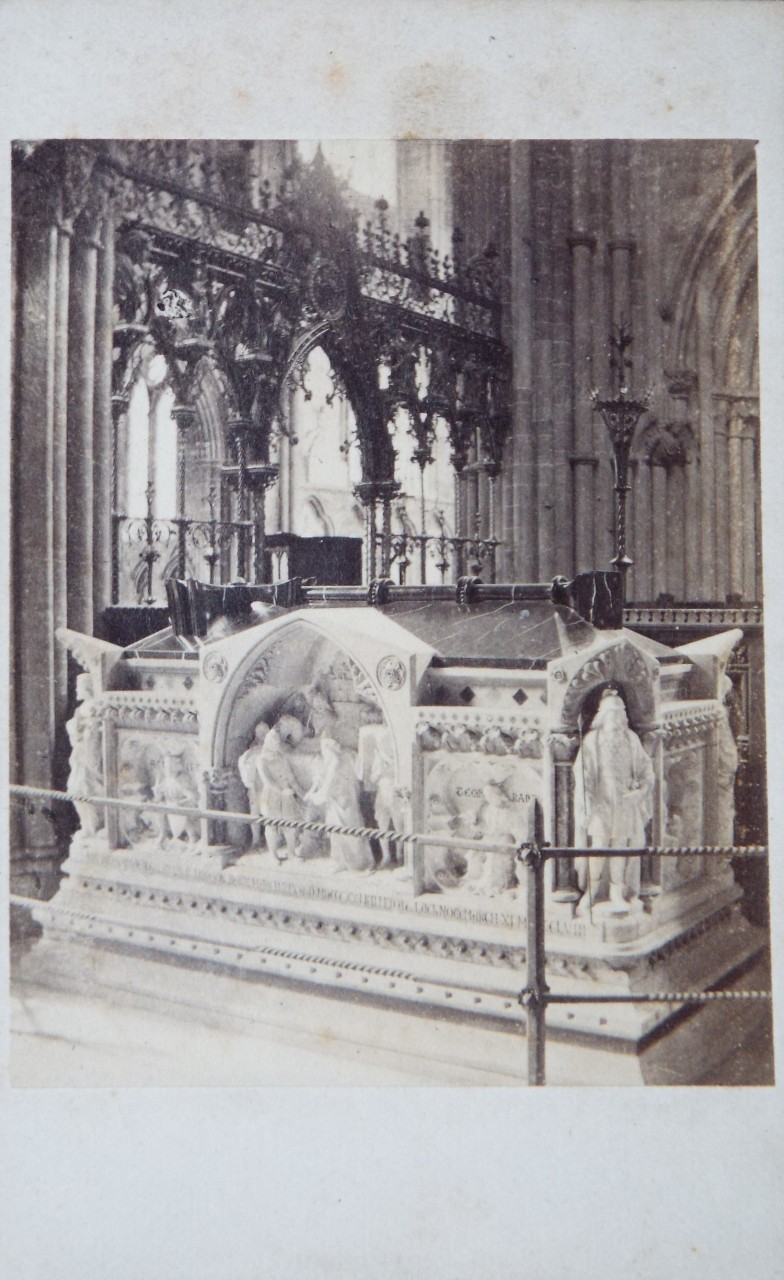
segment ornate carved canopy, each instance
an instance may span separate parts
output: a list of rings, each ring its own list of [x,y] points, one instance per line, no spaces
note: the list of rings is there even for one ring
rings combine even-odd
[[[365,482],[394,480],[395,461],[389,427],[400,409],[409,416],[416,460],[424,467],[431,459],[436,419],[448,424],[454,468],[461,470],[472,442],[488,470],[496,474],[507,427],[508,354],[501,340],[497,252],[492,248],[464,262],[460,234],[455,233],[453,256],[440,256],[430,243],[428,220],[420,214],[414,235],[404,241],[390,230],[386,202],[380,199],[362,228],[344,190],[318,151],[310,166],[293,157],[276,189],[264,181],[256,189],[256,207],[239,206],[226,174],[212,171],[198,144],[160,143],[93,144],[95,179],[109,187],[117,228],[115,393],[126,387],[141,345],[150,345],[167,356],[178,401],[187,405],[193,398],[194,378],[205,360],[217,369],[229,394],[231,434],[242,439],[246,462],[267,462],[270,435],[286,428],[281,393],[302,377],[307,357],[316,345],[323,348],[355,414]]]

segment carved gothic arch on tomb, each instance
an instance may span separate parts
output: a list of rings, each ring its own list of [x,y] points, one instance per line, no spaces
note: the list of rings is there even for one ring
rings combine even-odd
[[[234,667],[230,678],[211,707],[202,714],[203,742],[214,770],[235,766],[238,743],[247,748],[255,724],[269,713],[275,718],[285,713],[290,699],[314,683],[315,674],[326,661],[341,663],[350,668],[353,685],[368,707],[376,709],[378,722],[390,729],[396,775],[402,767],[396,727],[402,705],[409,706],[408,675],[410,648],[403,648],[397,626],[386,620],[363,636],[362,653],[355,642],[349,658],[346,642],[352,633],[341,626],[340,620],[329,618],[325,626],[313,617],[301,615],[272,620]],[[385,663],[396,679],[388,681],[391,692],[387,692],[380,674]],[[215,657],[205,659],[205,668],[218,657],[218,648],[210,649]],[[246,632],[243,638],[246,648],[251,637]],[[269,689],[269,697],[266,701],[260,691]]]
[[[560,712],[560,724],[556,732],[574,736],[582,727],[583,713],[587,705],[591,705],[599,690],[608,687],[617,688],[626,705],[630,726],[638,732],[649,729],[655,724],[659,699],[657,686],[658,664],[644,655],[640,649],[627,640],[622,640],[588,656],[569,672],[560,667],[561,678],[558,683],[565,686]]]

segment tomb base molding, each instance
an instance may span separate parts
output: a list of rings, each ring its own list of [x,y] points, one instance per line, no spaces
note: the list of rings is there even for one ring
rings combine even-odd
[[[360,877],[316,877],[281,867],[263,867],[261,854],[225,867],[219,851],[102,850],[86,843],[72,850],[65,883],[54,901],[35,904],[34,915],[50,938],[124,953],[129,982],[154,985],[153,972],[162,972],[171,997],[194,968],[250,982],[276,980],[335,993],[343,991],[383,1007],[389,1005],[516,1031],[524,1023],[517,997],[525,982],[525,903],[474,899],[448,894],[413,897],[392,873]],[[690,910],[683,900],[676,920],[661,922],[654,932],[619,943],[547,932],[547,981],[553,993],[626,995],[706,990],[730,982],[764,953],[764,936],[741,917],[737,888],[728,886],[707,902],[694,893]],[[548,1011],[548,1078],[565,1083],[639,1083],[696,1081],[725,1050],[724,1025],[736,1036],[739,1018],[750,1025],[768,1012],[753,1001],[699,1007],[648,1003],[553,1005]],[[684,1027],[706,1027],[706,1036],[690,1042]],[[572,1070],[585,1073],[584,1081],[571,1077]],[[241,862],[260,864],[244,870]]]

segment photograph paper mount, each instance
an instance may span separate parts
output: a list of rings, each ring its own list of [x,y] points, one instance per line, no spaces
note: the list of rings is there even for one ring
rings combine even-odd
[[[781,1253],[781,1089],[661,1089],[391,1088],[240,1088],[259,1080],[258,1038],[154,1013],[143,993],[127,993],[102,1022],[92,991],[114,976],[91,965],[79,975],[84,996],[52,991],[48,1026],[36,1045],[37,1078],[26,1068],[28,1087],[3,1087],[0,1272],[31,1280],[53,1269],[65,1280],[95,1276],[254,1280],[260,1275],[336,1280],[368,1274],[518,1280],[520,1273],[653,1280],[674,1274],[719,1280],[740,1274],[768,1280]],[[581,3],[451,5],[449,19],[428,0],[368,6],[349,0],[328,9],[291,0],[284,9],[243,5],[134,5],[133,22],[113,22],[97,6],[8,3],[1,14],[9,57],[4,85],[8,139],[221,138],[601,139],[744,139],[755,144],[758,177],[762,412],[768,425],[784,411],[778,358],[784,338],[780,291],[784,202],[777,178],[784,165],[780,6],[763,3]],[[269,996],[267,1025],[282,1046],[278,1058],[264,1039],[269,1075],[293,1084],[352,1085],[357,1054],[340,1055],[320,1014],[328,1002],[316,991],[297,1025],[278,1025],[280,987],[271,982],[251,988]],[[760,438],[766,623],[774,636],[782,621],[774,536],[782,495],[778,437],[768,426]],[[389,1087],[410,1078],[404,1038],[383,1039],[387,1010],[362,1006],[362,1033],[373,1042],[359,1073]],[[125,1088],[130,1060],[149,1079],[168,1060],[170,1086],[226,1078],[226,1040],[230,1040],[234,1088]],[[780,680],[767,663],[769,778],[780,770]],[[598,527],[606,530],[607,549],[578,568],[602,570],[615,550],[610,523],[609,437],[599,435],[606,480]],[[13,884],[22,897],[53,892],[58,858],[27,868],[42,877],[40,889],[16,858]],[[76,1089],[49,1087],[79,1036],[91,1042]],[[464,1029],[439,1019],[435,1086],[450,1052],[466,1079],[459,1041]],[[636,395],[657,385],[639,354],[653,318],[633,322]],[[515,1047],[506,1064],[523,1082],[527,1041],[499,1030],[495,1044]],[[57,758],[67,783],[69,707],[61,699]],[[607,399],[612,386],[603,349],[588,387]],[[367,195],[397,203],[383,160]],[[70,663],[70,681],[83,671],[49,632],[50,664]],[[15,340],[0,345],[9,384],[20,363]],[[772,931],[781,925],[781,891],[774,864],[771,887]],[[215,975],[192,971],[196,1007]],[[128,967],[128,957],[94,947],[93,959]],[[778,788],[768,795],[772,836],[780,826]],[[47,706],[41,721],[42,759],[51,749]],[[310,375],[323,399],[329,374],[323,366]],[[358,185],[336,158],[322,147],[336,175]],[[643,613],[628,620],[635,634],[657,619]],[[49,470],[39,450],[30,465],[48,483]],[[646,190],[639,216],[651,217],[652,191]],[[735,876],[749,899],[743,865],[735,859]],[[423,209],[435,227],[439,212],[429,199]],[[639,574],[639,542],[628,544]],[[20,575],[9,546],[11,582]],[[53,816],[70,810],[43,800]],[[551,572],[571,574],[561,557]],[[699,1017],[727,1011],[707,1004]],[[410,210],[409,235],[422,206]],[[781,1019],[774,1022],[780,1059]]]

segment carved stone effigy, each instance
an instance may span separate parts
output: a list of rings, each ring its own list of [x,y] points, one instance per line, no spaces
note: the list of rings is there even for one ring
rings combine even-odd
[[[40,914],[50,930],[87,932],[107,943],[121,917],[129,937],[172,955],[188,937],[191,956],[386,995],[514,1019],[525,954],[526,892],[517,849],[531,840],[575,848],[575,858],[551,860],[545,893],[548,982],[554,991],[595,990],[598,981],[619,992],[666,990],[671,966],[679,988],[714,982],[752,947],[738,913],[739,894],[728,859],[693,857],[589,857],[590,849],[730,843],[737,755],[724,702],[727,663],[739,631],[673,651],[624,631],[597,630],[563,606],[535,605],[525,615],[544,652],[521,653],[519,605],[492,605],[493,626],[484,625],[482,609],[463,602],[447,617],[426,607],[296,607],[263,611],[259,622],[192,646],[165,632],[127,652],[104,653],[87,637],[66,637],[91,675],[79,681],[80,702],[70,726],[73,791],[136,800],[134,809],[84,805],[59,894]],[[562,1029],[636,1044],[672,1013],[670,1007],[626,1005],[554,1007],[547,1016]],[[160,807],[210,809],[203,818],[162,811]],[[476,634],[493,636],[486,655],[477,655]]]
[[[93,682],[89,672],[78,676],[76,686],[77,706],[74,715],[66,726],[71,748],[70,768],[68,779],[68,790],[75,795],[89,796],[103,793],[103,729],[101,717],[93,697]],[[96,835],[103,825],[103,813],[97,807],[77,800],[75,806],[80,826],[79,837],[81,841]]]
[[[582,847],[637,848],[645,846],[648,826],[653,814],[654,767],[637,734],[629,728],[626,708],[617,690],[607,687],[575,759],[575,844]],[[579,858],[578,878],[582,896],[577,912],[591,914],[597,905],[605,903],[612,914],[625,915],[635,909],[641,909],[639,859],[617,857],[592,858]]]

